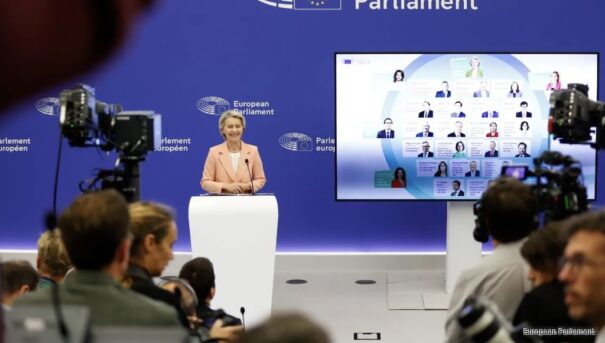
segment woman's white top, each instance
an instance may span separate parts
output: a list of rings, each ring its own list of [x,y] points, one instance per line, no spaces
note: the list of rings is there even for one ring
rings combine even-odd
[[[234,153],[229,152],[230,155],[232,164],[234,171],[238,172],[240,157],[240,152]]]

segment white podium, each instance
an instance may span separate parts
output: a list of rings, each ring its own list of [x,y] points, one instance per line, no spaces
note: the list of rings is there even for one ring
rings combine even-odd
[[[216,295],[212,303],[212,308],[221,308],[230,314],[240,317],[240,308],[245,307],[245,324],[251,326],[259,323],[270,316],[271,312],[278,219],[278,207],[276,198],[272,195],[236,196],[221,196],[204,195],[191,197],[189,205],[189,221],[192,253],[193,257],[203,256],[208,258],[213,262],[216,279]]]

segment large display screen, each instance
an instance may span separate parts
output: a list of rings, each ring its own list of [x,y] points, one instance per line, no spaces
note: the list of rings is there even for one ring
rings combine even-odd
[[[589,97],[596,100],[598,73],[598,53],[558,53],[536,54],[494,53],[335,53],[336,90],[336,185],[337,200],[467,200],[479,198],[491,180],[499,175],[503,165],[526,165],[533,170],[533,159],[548,149],[571,155],[581,163],[589,199],[595,199],[596,152],[587,145],[568,145],[552,141],[548,133],[549,97],[553,90],[567,87],[567,83],[580,83],[589,85]]]

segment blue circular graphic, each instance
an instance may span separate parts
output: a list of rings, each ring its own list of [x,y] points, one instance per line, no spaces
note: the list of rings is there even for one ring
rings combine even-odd
[[[415,80],[468,80],[460,69],[463,63],[466,70],[470,54],[426,54],[417,58],[405,68],[406,82],[411,84]],[[512,79],[529,84],[528,75],[530,71],[525,65],[512,55],[479,54],[485,78],[477,80]],[[417,158],[403,157],[403,148],[401,140],[382,140],[382,148],[385,160],[392,171],[401,166],[409,173],[416,173],[417,167]],[[406,99],[414,99],[413,90],[408,88],[399,90],[390,90],[385,95],[382,112],[382,118],[390,117],[400,108],[396,107]],[[544,120],[548,117],[548,102],[543,91],[531,91],[528,86],[523,94],[523,100],[529,102],[532,106],[534,115],[533,119]],[[417,177],[415,183],[408,184],[407,191],[416,198],[433,198],[433,177]],[[532,151],[542,151],[548,149],[548,134],[546,128],[535,128],[533,136],[525,141],[531,142]],[[434,102],[435,98],[426,100]],[[530,164],[531,160],[523,162]],[[452,102],[458,99],[451,98]],[[467,140],[472,138],[467,136]]]

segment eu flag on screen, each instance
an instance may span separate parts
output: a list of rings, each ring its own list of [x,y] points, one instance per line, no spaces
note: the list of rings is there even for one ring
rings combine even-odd
[[[341,0],[294,0],[294,9],[297,10],[341,10]]]

